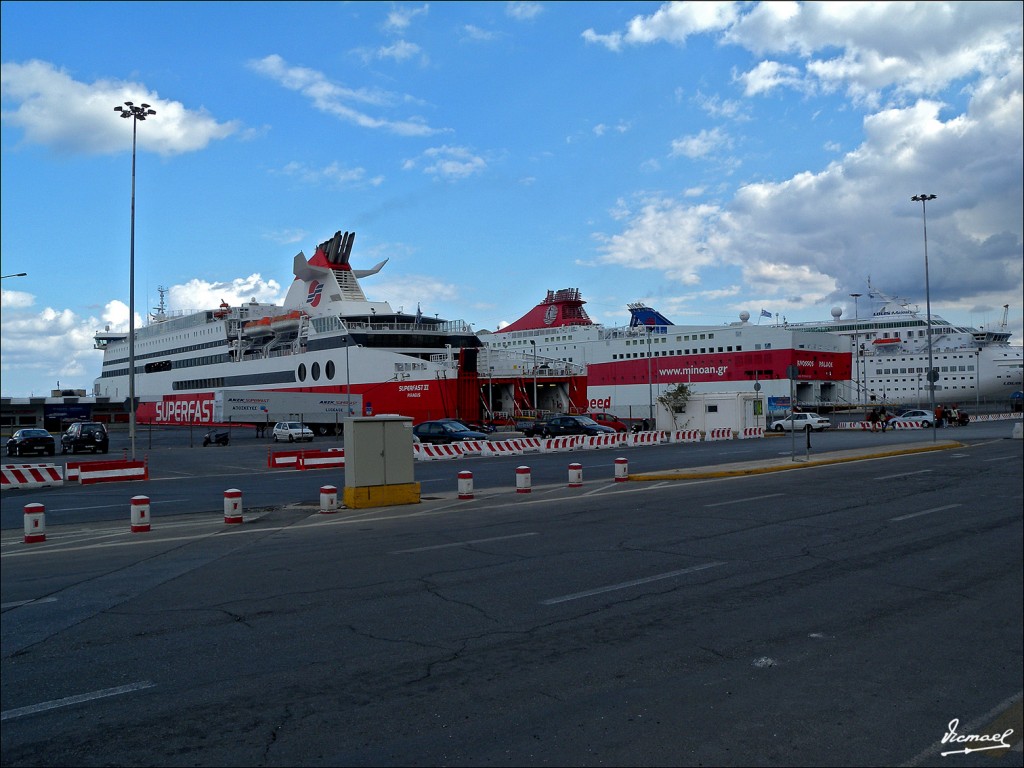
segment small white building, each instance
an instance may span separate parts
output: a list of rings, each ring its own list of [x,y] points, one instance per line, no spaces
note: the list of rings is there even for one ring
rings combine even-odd
[[[746,392],[722,392],[698,394],[691,394],[682,410],[675,409],[660,401],[656,404],[655,428],[663,431],[686,430],[699,430],[706,433],[710,430],[728,428],[741,433],[743,429],[759,427],[767,428],[766,418],[767,410],[766,398],[763,393]]]

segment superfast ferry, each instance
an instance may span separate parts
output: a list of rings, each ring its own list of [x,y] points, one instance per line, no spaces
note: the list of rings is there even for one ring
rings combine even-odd
[[[579,289],[548,291],[546,297],[524,316],[496,332],[479,334],[487,350],[538,355],[586,367],[588,407],[593,410],[607,410],[623,417],[646,412],[652,400],[679,384],[686,384],[693,393],[758,391],[771,400],[791,397],[790,373],[794,373],[792,391],[798,403],[843,405],[842,395],[852,375],[851,352],[848,343],[840,337],[803,330],[751,324],[747,313],[741,313],[738,322],[724,325],[675,325],[657,311],[639,303],[629,305],[631,320],[629,326],[607,327],[595,323],[588,317]]]
[[[225,390],[262,390],[319,393],[345,396],[349,414],[356,416],[395,412],[417,421],[448,416],[477,421],[487,407],[477,366],[480,342],[469,323],[395,311],[388,302],[367,300],[359,281],[380,271],[386,260],[367,270],[352,270],[349,261],[355,233],[339,233],[319,245],[310,260],[301,251],[293,260],[294,278],[282,306],[254,302],[172,316],[160,310],[147,325],[135,331],[135,389],[140,423],[212,423],[216,394]],[[117,401],[129,399],[129,352],[128,334],[108,331],[97,332],[94,345],[104,351],[101,375],[94,382],[94,395]],[[527,355],[514,353],[494,356],[489,363],[488,388],[515,387],[526,367]],[[545,380],[557,390],[559,405],[574,407],[584,388],[578,371],[562,365]],[[326,432],[332,425],[321,424],[318,431]]]

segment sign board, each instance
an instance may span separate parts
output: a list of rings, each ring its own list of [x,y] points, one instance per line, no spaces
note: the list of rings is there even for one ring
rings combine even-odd
[[[361,412],[362,405],[361,396],[353,394],[350,399],[344,394],[333,394],[245,390],[217,390],[214,397],[213,422],[264,423],[295,419],[316,423],[321,422],[327,423],[341,420]]]

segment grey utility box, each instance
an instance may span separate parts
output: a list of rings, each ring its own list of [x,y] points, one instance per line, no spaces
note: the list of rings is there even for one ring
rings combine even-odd
[[[404,416],[376,416],[345,419],[345,489],[362,489],[407,486],[414,483],[414,472],[412,419]],[[346,493],[346,499],[352,494]]]

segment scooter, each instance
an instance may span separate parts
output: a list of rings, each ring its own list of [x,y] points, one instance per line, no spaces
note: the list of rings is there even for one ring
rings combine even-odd
[[[223,446],[227,446],[229,443],[230,435],[228,431],[218,432],[215,430],[211,430],[204,435],[203,442],[204,447],[214,444]]]

